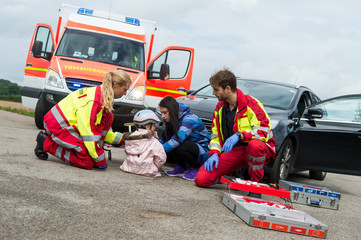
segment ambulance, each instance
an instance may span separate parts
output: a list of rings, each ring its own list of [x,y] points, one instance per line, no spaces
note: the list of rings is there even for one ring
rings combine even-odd
[[[22,94],[22,105],[35,110],[35,123],[38,128],[43,129],[43,117],[52,107],[71,92],[80,88],[100,85],[106,73],[110,71],[125,70],[131,77],[132,83],[126,95],[119,99],[115,99],[113,130],[119,130],[125,129],[124,124],[131,122],[134,115],[138,110],[148,108],[154,110],[162,98],[169,95],[175,97],[185,95],[191,84],[194,56],[194,48],[173,46],[166,48],[152,59],[151,58],[156,28],[155,22],[143,19],[63,4],[61,8],[57,26],[55,33],[50,25],[41,23],[37,24],[30,45],[26,61]]]

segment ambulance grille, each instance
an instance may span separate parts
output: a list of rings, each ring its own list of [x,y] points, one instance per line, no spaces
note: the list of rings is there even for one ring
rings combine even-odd
[[[211,119],[200,118],[204,124],[207,129],[209,133],[211,133],[211,129],[212,121]]]
[[[72,91],[78,90],[79,88],[90,87],[97,86],[102,84],[102,82],[89,80],[74,78],[65,78],[66,83],[69,90]]]

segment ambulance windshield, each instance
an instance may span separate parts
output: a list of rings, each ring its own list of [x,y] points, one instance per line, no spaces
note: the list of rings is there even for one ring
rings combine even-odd
[[[83,59],[125,67],[142,71],[145,71],[144,48],[143,43],[127,39],[90,32],[82,31],[71,29],[67,29],[64,34],[59,44],[59,46],[55,55]]]

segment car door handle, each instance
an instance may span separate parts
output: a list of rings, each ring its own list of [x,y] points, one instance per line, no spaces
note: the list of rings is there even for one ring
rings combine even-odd
[[[32,63],[27,63],[26,65],[27,67],[31,67],[32,65]]]

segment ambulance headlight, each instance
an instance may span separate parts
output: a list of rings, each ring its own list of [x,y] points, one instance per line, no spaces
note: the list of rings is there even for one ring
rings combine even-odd
[[[63,83],[58,73],[55,71],[51,69],[49,69],[46,76],[46,81],[44,82],[48,85],[53,87],[64,88]]]
[[[134,87],[133,91],[132,89],[131,91],[126,97],[127,100],[131,100],[140,101],[144,100],[145,92],[145,86],[143,85],[138,86]]]

